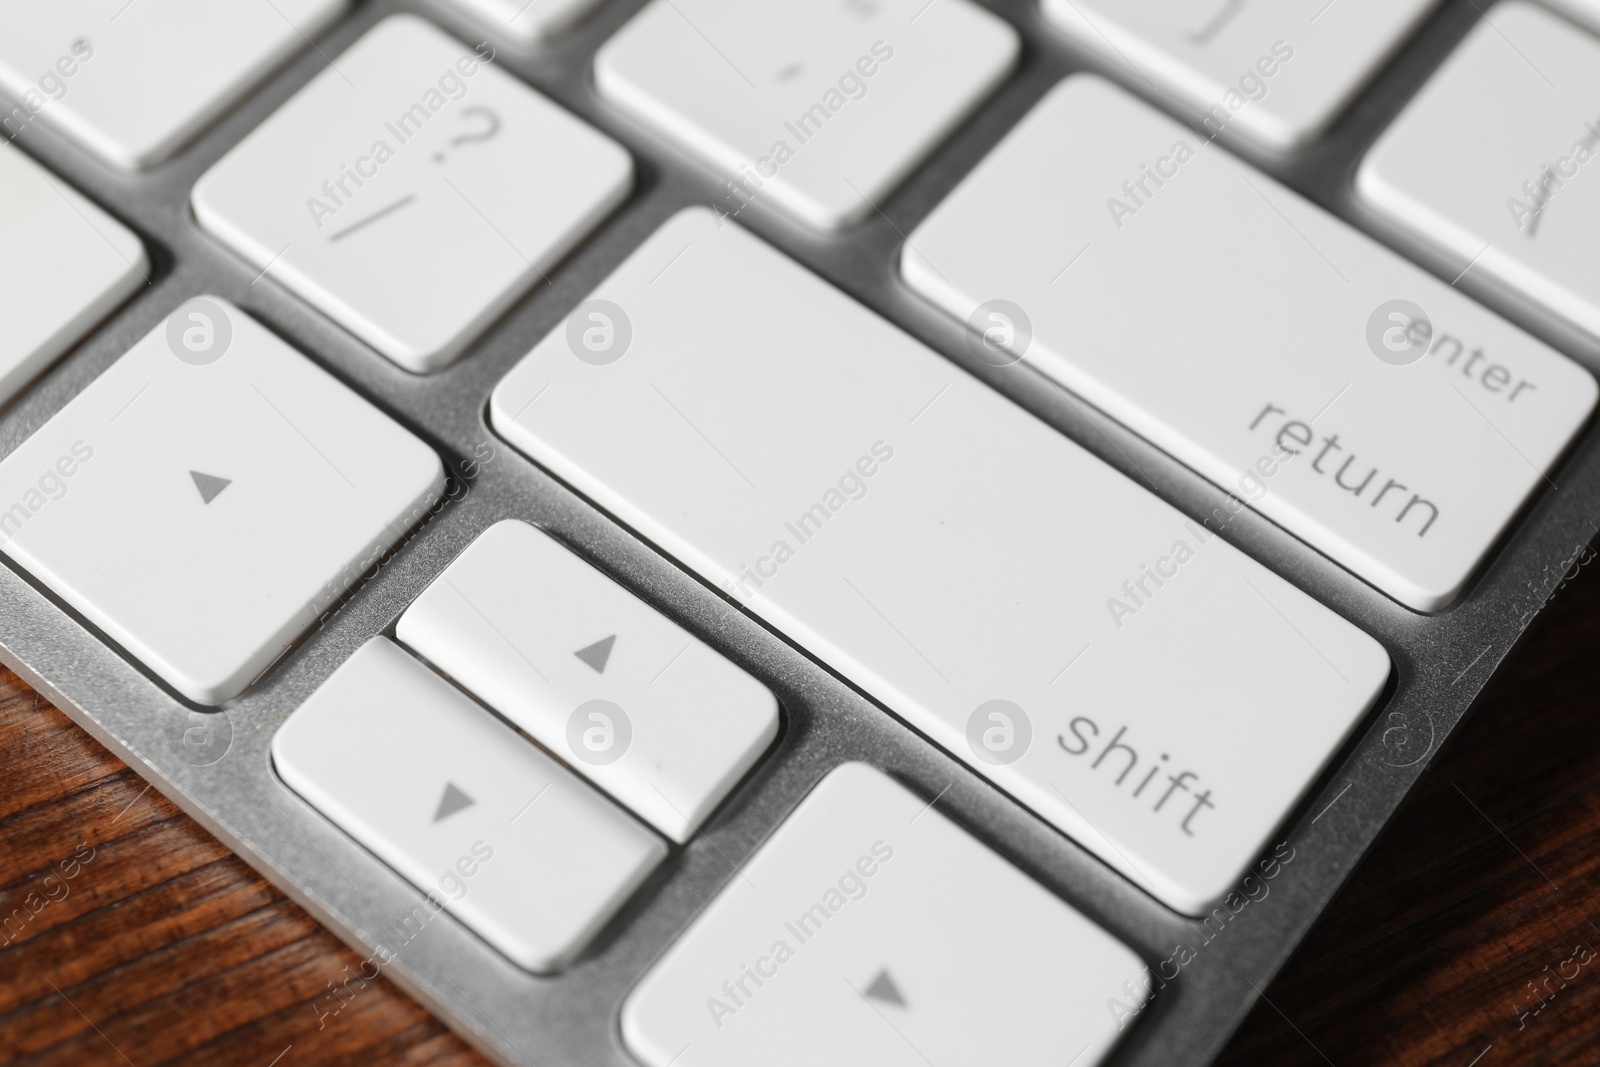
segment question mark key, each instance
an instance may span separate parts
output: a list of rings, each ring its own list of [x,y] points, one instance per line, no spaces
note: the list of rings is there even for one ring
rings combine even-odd
[[[416,16],[401,14],[378,23],[201,177],[193,192],[193,209],[203,228],[252,264],[254,271],[291,290],[396,364],[423,374],[446,367],[625,199],[634,180],[631,158],[620,146],[498,67],[490,45],[466,46]]]

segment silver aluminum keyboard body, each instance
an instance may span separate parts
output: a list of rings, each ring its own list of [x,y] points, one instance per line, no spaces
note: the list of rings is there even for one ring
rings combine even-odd
[[[503,49],[499,63],[630,149],[638,163],[638,189],[618,214],[450,370],[417,378],[392,365],[201,233],[190,214],[189,192],[201,174],[327,63],[309,48],[171,163],[142,176],[120,176],[40,127],[22,135],[26,150],[136,230],[150,246],[156,281],[0,416],[0,454],[9,453],[185,298],[212,291],[238,304],[438,449],[453,479],[451,502],[410,536],[388,562],[242,697],[206,719],[93,634],[14,566],[0,567],[0,658],[364,955],[419,902],[416,891],[286,789],[267,755],[274,731],[357,647],[392,628],[401,612],[487,526],[514,517],[546,529],[769,686],[785,708],[781,739],[700,837],[674,856],[573,968],[554,979],[527,975],[455,922],[436,923],[384,971],[497,1062],[621,1067],[631,1062],[618,1035],[618,1010],[627,992],[828,768],[855,759],[883,768],[1155,964],[1194,928],[875,704],[496,439],[485,420],[488,394],[513,365],[662,221],[684,206],[717,202],[723,178],[703,170],[597,100],[590,71],[594,53],[643,3],[613,0],[549,49],[524,56]],[[1279,835],[1295,852],[1263,901],[1253,903],[1169,983],[1109,1061],[1122,1067],[1209,1063],[1363,855],[1590,538],[1600,518],[1600,430],[1589,427],[1484,571],[1457,606],[1438,616],[1415,615],[1249,511],[1229,527],[1232,542],[1381,641],[1396,664],[1390,691]],[[1031,106],[1064,75],[1084,68],[1029,0],[980,0],[1023,32],[1024,55],[1015,76],[868,221],[836,238],[811,235],[758,204],[739,218],[764,239],[1042,417],[1126,475],[1153,479],[1158,494],[1195,517],[1211,513],[1222,493],[1123,428],[1069,400],[1038,376],[1000,372],[971,357],[960,329],[896,279],[897,252],[908,234]],[[1323,141],[1288,162],[1233,151],[1449,280],[1456,271],[1384,229],[1356,204],[1351,182],[1361,155],[1480,16],[1472,0],[1449,0],[1404,48]],[[443,5],[377,0],[360,4],[317,43],[334,57],[384,16],[411,9],[473,43],[486,34]],[[1468,276],[1459,288],[1594,369],[1600,353]],[[176,739],[205,722],[216,737],[232,732],[226,757],[195,767]],[[283,523],[316,522],[315,514],[284,514]],[[1149,87],[1104,71],[1147,98]]]

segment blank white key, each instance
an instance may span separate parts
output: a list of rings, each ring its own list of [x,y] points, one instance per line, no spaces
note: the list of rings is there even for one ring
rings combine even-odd
[[[601,95],[711,167],[724,186],[719,210],[733,215],[762,200],[821,230],[837,230],[867,216],[1008,75],[1018,52],[1017,34],[1005,21],[964,0],[762,0],[654,0],[599,51],[594,67]]]
[[[1226,892],[1383,686],[1389,662],[1375,642],[1025,412],[734,225],[701,208],[674,216],[494,390],[490,415],[499,433],[1173,907],[1197,913]],[[1138,614],[1121,619],[1109,607],[1144,581]]]
[[[912,235],[901,260],[911,286],[960,320],[988,319],[998,297],[1019,308],[1032,326],[1026,361],[1142,434],[1233,494],[1213,515],[1219,529],[1246,502],[1403,604],[1420,611],[1439,610],[1454,599],[1592,411],[1597,387],[1588,372],[1343,223],[1104,80],[1080,75],[1054,90]],[[1426,340],[1418,308],[1432,325]]]
[[[1600,124],[1600,39],[1530,3],[1496,4],[1378,142],[1359,170],[1358,189],[1367,203],[1426,242],[1600,341]]]
[[[1129,84],[1142,89],[1153,86],[1179,116],[1203,126],[1208,136],[1238,137],[1268,151],[1285,152],[1303,148],[1321,136],[1389,57],[1406,40],[1435,4],[1435,0],[1156,0],[1043,0],[1045,15],[1081,48],[1096,55]]]
[[[8,137],[36,122],[58,129],[116,167],[143,170],[166,161],[288,58],[300,51],[344,10],[344,0],[58,0],[48,3],[0,0],[0,89],[21,105],[0,118]]]
[[[495,32],[498,38],[523,46],[540,44],[563,32],[594,8],[602,0],[452,0],[455,6],[467,12]]]
[[[202,177],[192,196],[200,224],[248,260],[401,366],[418,373],[450,363],[618,205],[631,187],[631,160],[621,148],[494,65],[487,45],[475,52],[415,16],[399,15],[378,24]]]
[[[484,532],[400,618],[398,638],[676,842],[686,842],[774,740],[778,723],[776,699],[758,682],[555,541],[526,523],[507,519]]]
[[[110,216],[10,145],[0,145],[0,292],[6,295],[4,328],[0,332],[0,404],[6,403],[29,381],[146,283],[150,263],[138,238]]]
[[[428,896],[432,912],[444,908],[523,969],[544,973],[558,969],[576,955],[664,858],[667,846],[658,838],[384,637],[373,638],[343,665],[280,727],[271,744],[275,768],[289,786]]]
[[[1118,1023],[1106,1006],[1112,997],[1136,1012],[1143,965],[1134,953],[879,771],[863,764],[846,764],[823,780],[630,995],[623,1008],[622,1031],[629,1049],[647,1067],[742,1067],[758,1063],[775,1067],[925,1067],[929,1064],[1004,1064],[1010,1067],[1094,1067],[1118,1039]]]
[[[180,693],[198,703],[218,704],[239,694],[437,503],[445,479],[439,457],[412,435],[226,301],[213,297],[187,301],[0,463],[0,549]]]
[[[1600,33],[1600,0],[1545,0],[1547,6],[1563,13],[1574,20],[1583,24]]]

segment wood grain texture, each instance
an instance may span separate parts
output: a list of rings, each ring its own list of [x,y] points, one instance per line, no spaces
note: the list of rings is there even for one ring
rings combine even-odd
[[[8,671],[0,670],[0,881],[0,1064],[79,1067],[404,1065],[408,1067],[485,1067],[485,1062],[386,980],[361,985],[340,1014],[321,1027],[311,1003],[360,967],[360,960],[306,914]]]
[[[1573,962],[1579,945],[1600,950],[1600,909],[1590,901],[1600,865],[1600,580],[1586,572],[1563,590],[1457,734],[1222,1057],[1225,1066],[1458,1064],[1462,1067],[1600,1063],[1600,955],[1583,965]],[[388,1065],[482,1066],[484,1062],[384,978],[369,984],[322,1030],[311,1007],[359,958],[7,671],[0,673],[0,751],[6,752],[0,807],[0,1063],[81,1067]]]

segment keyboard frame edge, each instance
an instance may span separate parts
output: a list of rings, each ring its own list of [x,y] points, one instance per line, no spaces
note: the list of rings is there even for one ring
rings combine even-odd
[[[957,822],[1155,964],[1194,929],[912,729],[516,453],[489,430],[484,411],[490,390],[520,357],[672,212],[715,195],[717,179],[597,100],[589,67],[593,53],[645,0],[614,0],[548,49],[521,53],[503,47],[498,62],[631,150],[640,173],[625,206],[453,367],[426,378],[404,373],[236,258],[197,229],[186,203],[195,179],[325,65],[316,50],[304,51],[170,163],[140,178],[114,173],[37,125],[18,144],[135,230],[150,248],[156,280],[0,414],[0,453],[8,453],[186,297],[210,291],[231,299],[436,448],[464,494],[413,534],[383,568],[227,710],[234,744],[222,762],[201,769],[182,761],[168,734],[195,710],[117,651],[5,559],[0,571],[0,659],[364,956],[421,898],[417,892],[285,787],[270,768],[271,733],[341,662],[374,633],[391,633],[401,611],[481,531],[504,517],[535,522],[770,686],[785,709],[778,743],[689,848],[680,850],[570,970],[555,980],[526,976],[453,920],[434,921],[384,972],[497,1063],[631,1065],[616,1025],[622,996],[764,839],[833,765],[858,758],[876,764],[929,800]],[[1279,832],[1296,858],[1152,1003],[1108,1062],[1122,1067],[1210,1063],[1360,859],[1553,591],[1558,573],[1600,530],[1600,427],[1591,422],[1540,495],[1454,608],[1435,616],[1414,615],[1251,512],[1234,521],[1226,538],[1380,640],[1396,665],[1389,690]],[[979,0],[1024,32],[1023,56],[1011,79],[867,222],[838,239],[808,234],[759,206],[748,213],[750,230],[1055,426],[1131,478],[1149,474],[1159,495],[1191,515],[1206,515],[1224,495],[1167,456],[1028,370],[987,368],[967,353],[960,328],[911,293],[895,276],[898,249],[909,232],[1060,76],[1094,67],[1053,32],[1031,0]],[[1386,228],[1355,200],[1351,182],[1362,152],[1479,17],[1471,0],[1446,0],[1311,153],[1283,161],[1235,148],[1236,153],[1449,281],[1460,270]],[[382,16],[403,10],[421,13],[466,43],[484,38],[468,21],[424,0],[362,1],[316,43],[334,58]],[[1595,370],[1600,351],[1471,276],[1460,284],[1471,295]],[[496,454],[470,479],[466,465],[486,443]]]

